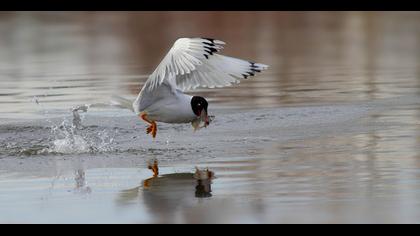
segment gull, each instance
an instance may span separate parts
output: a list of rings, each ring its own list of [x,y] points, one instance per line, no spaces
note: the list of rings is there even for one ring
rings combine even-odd
[[[134,111],[139,118],[149,124],[146,132],[155,138],[157,134],[157,122],[161,122],[174,124],[181,123],[191,123],[195,129],[199,128],[200,123],[205,122],[203,127],[207,127],[210,123],[210,119],[208,115],[208,103],[206,99],[200,96],[191,96],[184,93],[198,88],[216,88],[229,86],[239,83],[242,79],[246,79],[268,68],[267,65],[218,54],[225,44],[223,41],[209,38],[180,38],[175,41],[172,47],[154,71],[149,77],[132,105]]]

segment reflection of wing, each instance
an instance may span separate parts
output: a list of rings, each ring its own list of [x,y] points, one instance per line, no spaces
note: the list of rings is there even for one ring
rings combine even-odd
[[[256,72],[260,72],[268,67],[267,65],[256,63],[221,55],[216,53],[220,51],[225,43],[219,40],[203,38],[180,38],[175,43],[156,69],[150,76],[145,86],[150,91],[161,85],[165,80],[171,84],[175,84],[177,88],[183,91],[193,89],[200,87],[207,87],[211,88],[228,86],[234,83],[238,83],[241,79],[245,79],[256,74]]]

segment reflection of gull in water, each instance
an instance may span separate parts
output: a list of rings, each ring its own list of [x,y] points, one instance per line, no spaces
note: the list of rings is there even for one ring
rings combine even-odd
[[[214,178],[214,173],[208,170],[202,170],[196,169],[196,173],[180,173],[166,174],[152,177],[143,181],[143,185],[134,188],[121,191],[121,192],[117,201],[120,206],[135,204],[142,201],[154,216],[158,219],[165,221],[171,221],[166,217],[170,217],[169,213],[174,212],[178,209],[190,206],[195,203],[197,198],[207,198],[212,197],[212,193],[211,185]]]
[[[175,179],[182,180],[178,177],[183,177],[187,180],[195,179],[197,182],[195,196],[199,198],[202,197],[211,197],[211,182],[214,177],[214,173],[208,170],[209,169],[203,170],[199,170],[201,169],[196,168],[196,172],[193,174],[187,173],[183,174],[186,176],[179,176],[182,174],[170,174],[164,175],[159,178],[159,172],[158,163],[156,159],[153,164],[150,164],[148,168],[153,171],[153,177],[148,179],[143,182],[143,187],[146,189],[150,189],[153,185],[155,181],[159,181],[161,183],[157,186],[161,186],[162,179]]]
[[[214,178],[214,172],[210,171],[207,169],[204,171],[202,171],[197,168],[196,169],[196,173],[195,171],[194,177],[197,181],[195,196],[198,198],[203,198],[210,197],[212,196],[211,191],[212,193],[211,186],[212,181]]]
[[[75,192],[83,194],[87,194],[91,193],[91,189],[87,184],[85,176],[85,171],[82,169],[78,169],[80,170],[75,171],[75,180],[76,184],[75,188]]]
[[[176,192],[180,190],[180,188],[190,188],[191,186],[195,186],[194,196],[198,198],[212,197],[211,183],[214,178],[214,173],[208,170],[200,170],[197,168],[195,174],[189,173],[179,173],[169,174],[160,176],[155,176],[144,181],[143,186],[145,191],[149,191],[152,193],[157,193],[162,190],[165,191],[170,190]]]

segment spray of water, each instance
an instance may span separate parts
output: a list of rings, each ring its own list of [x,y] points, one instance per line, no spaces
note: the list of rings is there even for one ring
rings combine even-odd
[[[96,153],[101,152],[107,152],[112,151],[112,145],[114,141],[114,134],[110,133],[106,130],[96,130],[84,129],[81,122],[82,118],[78,115],[78,122],[65,120],[59,125],[51,127],[51,133],[54,138],[51,143],[50,147],[48,148],[48,152],[67,154]]]
[[[51,121],[48,116],[48,112],[43,109],[42,104],[37,98],[32,99],[43,111],[47,121],[50,125],[50,136],[47,147],[37,148],[31,148],[23,150],[25,155],[36,155],[52,153],[59,154],[74,154],[107,152],[112,151],[112,145],[114,142],[114,133],[107,131],[106,128],[97,130],[97,128],[93,129],[86,128],[82,126],[83,118],[78,112],[82,112],[86,113],[91,107],[105,106],[108,104],[87,104],[75,107],[71,111],[73,116],[71,122],[65,117],[62,122],[58,124]]]

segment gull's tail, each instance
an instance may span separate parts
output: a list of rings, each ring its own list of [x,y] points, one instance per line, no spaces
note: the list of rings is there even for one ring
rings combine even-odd
[[[73,124],[77,129],[81,129],[82,127],[82,120],[78,112],[82,112],[86,113],[91,108],[104,108],[115,107],[123,109],[127,109],[134,112],[134,110],[132,104],[133,103],[131,100],[127,99],[114,95],[111,98],[110,103],[105,103],[85,104],[81,105],[72,108],[73,118]]]
[[[113,95],[111,98],[111,105],[117,107],[125,109],[127,109],[134,112],[133,103],[134,102],[130,100],[119,96]]]

